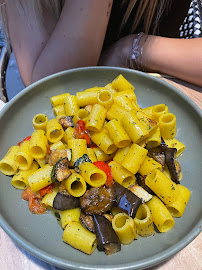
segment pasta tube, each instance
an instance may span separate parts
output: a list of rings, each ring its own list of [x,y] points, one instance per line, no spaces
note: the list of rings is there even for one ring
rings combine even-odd
[[[50,146],[50,150],[52,151],[53,150],[57,150],[66,149],[66,146],[64,145],[65,144],[60,141],[59,141],[51,145]]]
[[[74,128],[70,127],[69,127],[65,130],[64,135],[62,139],[64,142],[68,143],[68,139],[69,140],[75,139],[74,130],[75,132]]]
[[[186,186],[178,185],[179,193],[179,195],[175,201],[171,203],[166,205],[167,208],[173,217],[181,217],[183,214],[188,202],[190,198],[191,194],[190,190],[185,187]]]
[[[106,129],[104,128],[99,132],[94,133],[91,137],[92,141],[103,150],[106,154],[110,154],[114,153],[117,149],[117,148],[111,139]]]
[[[115,181],[127,188],[129,186],[135,184],[136,180],[136,179],[135,175],[130,172],[118,163],[114,161],[112,161],[108,164],[111,168],[113,177]]]
[[[158,105],[154,105],[152,108],[152,115],[155,120],[158,121],[160,116],[164,114],[169,112],[168,109],[168,107],[164,104],[156,104]]]
[[[75,197],[81,197],[86,191],[86,183],[82,176],[74,171],[75,170],[72,170],[72,174],[65,180],[62,183],[70,194]]]
[[[135,107],[134,107],[132,102],[127,96],[123,95],[115,95],[113,99],[114,99],[114,101],[117,105],[123,107],[125,110],[129,110],[130,111],[135,109]]]
[[[110,136],[110,137],[115,145],[119,148],[123,148],[129,145],[131,141],[130,137],[128,135],[124,129],[121,124],[119,120],[114,119],[114,120],[109,121],[105,126]]]
[[[79,220],[81,212],[80,208],[72,208],[74,209],[70,209],[62,211],[59,212],[61,220],[62,227],[63,229],[71,222],[78,222],[79,224]]]
[[[19,146],[11,146],[4,158],[1,160],[0,161],[0,172],[1,172],[6,175],[14,175],[17,171],[17,166],[15,161],[16,159],[16,155],[19,149]]]
[[[33,161],[33,157],[30,154],[29,149],[30,145],[30,141],[25,141],[21,143],[20,146],[18,153],[16,155],[16,164],[19,169],[24,170],[28,170],[31,166]]]
[[[175,138],[168,140],[166,139],[164,140],[167,146],[171,148],[175,148],[177,149],[176,156],[177,157],[178,157],[182,154],[185,149],[185,145],[179,141]]]
[[[53,203],[54,199],[56,196],[59,189],[59,185],[55,185],[57,186],[54,186],[53,191],[50,193],[48,193],[42,198],[41,203],[46,207],[51,210],[53,209]]]
[[[32,161],[34,162],[32,163],[30,168],[27,170],[19,170],[13,177],[11,181],[11,183],[15,188],[20,189],[26,189],[28,186],[28,179],[27,181],[28,176],[32,174],[34,172],[39,168],[38,163],[36,161]]]
[[[113,158],[113,160],[120,164],[122,164],[122,163],[130,148],[132,144],[129,145],[129,146],[122,148],[118,149],[115,154]]]
[[[108,109],[110,108],[113,103],[113,97],[111,91],[106,89],[101,90],[98,94],[98,104],[99,104]]]
[[[103,126],[105,119],[107,111],[106,108],[99,104],[94,104],[91,111],[88,119],[86,124],[86,128],[91,131],[97,132],[101,130]]]
[[[33,192],[36,192],[45,187],[51,184],[52,183],[51,178],[51,176],[52,166],[51,166],[47,164],[46,165],[36,171],[30,175],[28,177],[28,181],[29,185]]]
[[[134,87],[125,77],[124,79],[124,76],[120,74],[120,75],[115,78],[112,82],[111,84],[113,88],[117,91],[121,91],[128,90],[134,91],[135,88]]]
[[[144,237],[148,237],[152,235],[154,235],[154,227],[152,218],[150,210],[148,206],[144,203],[145,204],[140,205],[136,214],[136,217],[134,218],[134,222],[137,228],[137,231],[140,236]]]
[[[65,110],[64,105],[59,105],[54,107],[53,106],[53,111],[56,117],[57,116],[66,115],[65,112]]]
[[[87,143],[85,139],[71,139],[73,140],[68,140],[68,148],[71,149],[72,149],[72,156],[70,164],[73,165],[76,161],[79,158],[85,154],[86,154],[87,150]]]
[[[144,139],[149,133],[150,131],[149,127],[145,124],[139,121],[137,117],[134,113],[130,112],[126,113],[125,113],[121,120],[121,123],[124,129],[127,133],[133,142],[133,143],[137,143]]]
[[[94,234],[85,228],[78,222],[72,222],[68,223],[64,231],[63,236],[63,241],[68,244],[77,249],[89,255],[92,254],[95,249],[97,245],[97,242],[95,234]]]
[[[168,113],[161,115],[159,118],[159,124],[161,135],[164,140],[167,139],[173,139],[176,135],[176,118],[174,114],[170,113]]]
[[[151,133],[147,140],[147,148],[154,147],[156,147],[160,145],[161,143],[161,136],[160,129],[159,127],[155,130],[153,130],[155,131]]]
[[[151,118],[149,118],[142,110],[138,110],[140,111],[137,111],[136,115],[139,121],[146,125],[149,130],[149,132],[148,136],[157,130],[158,126],[156,121]]]
[[[83,107],[87,105],[93,105],[97,103],[98,101],[98,97],[97,99],[98,93],[97,89],[94,91],[88,91],[86,90],[82,92],[77,92],[76,94],[77,102],[80,107]]]
[[[110,83],[106,85],[105,88],[106,89],[108,90],[113,94],[118,92],[113,88],[111,83]]]
[[[151,107],[142,108],[142,111],[150,117],[152,117],[153,113],[153,106],[149,106]],[[154,104],[154,106],[155,106],[155,105]]]
[[[136,144],[133,144],[130,148],[124,159],[122,163],[122,166],[132,173],[135,174],[137,173],[145,158],[148,152],[146,149]]]
[[[46,165],[46,161],[45,157],[41,159],[36,159],[36,160],[40,167],[42,167]]]
[[[122,106],[121,108],[118,104],[114,103],[113,103],[109,110],[108,109],[106,117],[109,121],[110,120],[116,119],[121,121],[121,120],[123,116],[127,111],[128,110],[125,110]]]
[[[134,239],[138,239],[137,229],[136,227],[133,219],[125,213],[119,213],[115,215],[112,221],[112,226],[119,239],[122,244],[127,245],[131,243]]]
[[[78,105],[76,96],[72,95],[68,95],[70,96],[66,96],[64,99],[64,106],[65,112],[67,116],[74,116],[79,109],[79,105]]]
[[[36,129],[40,129],[45,131],[46,130],[46,126],[48,122],[48,117],[44,114],[40,113],[40,114],[35,115],[32,121],[33,125],[34,128]]]
[[[95,152],[93,148],[87,148],[87,152],[86,152],[89,158],[92,162],[94,162],[98,160],[96,156]]]
[[[48,139],[51,143],[54,143],[61,140],[62,139],[64,135],[64,131],[62,127],[58,121],[56,120],[58,119],[53,119],[49,120],[47,125],[46,128],[46,135]]]
[[[135,94],[133,90],[122,90],[124,91],[114,93],[113,97],[116,98],[118,96],[125,96],[131,100],[132,101],[137,102],[137,99]]]
[[[166,204],[169,204],[175,201],[179,195],[179,192],[178,185],[176,184],[164,174],[164,173],[157,169],[155,169],[146,177],[145,182],[145,184],[152,190],[153,190],[156,195]]]
[[[174,219],[173,218],[168,210],[161,200],[156,196],[153,196],[153,197],[150,201],[146,203],[149,208],[151,212],[153,221],[157,228],[160,232],[166,232],[172,229],[175,223]]]
[[[47,145],[48,141],[46,135],[45,137],[45,132],[42,130],[35,130],[32,134],[29,147],[29,153],[32,157],[36,159],[40,159],[44,158],[47,152]]]
[[[82,163],[79,167],[80,171],[81,171],[81,175],[88,184],[94,187],[99,187],[105,184],[107,179],[107,177],[105,173],[101,170],[98,168],[93,164],[89,162],[84,162],[86,163]]]
[[[152,170],[157,169],[161,170],[162,169],[162,165],[156,161],[154,159],[147,156],[146,156],[138,171],[142,176],[147,175],[148,175]]]
[[[59,105],[64,105],[64,98],[68,96],[70,96],[70,94],[68,93],[64,93],[64,94],[53,96],[50,98],[52,106],[55,107]]]
[[[76,113],[74,117],[73,118],[73,122],[75,126],[76,124],[79,120],[83,120],[86,124],[87,118],[88,120],[89,112],[85,109],[79,109]]]
[[[65,113],[64,113],[62,114],[60,114],[55,117],[58,121],[62,118],[67,116],[66,115]]]
[[[95,154],[98,161],[105,161],[103,162],[113,159],[115,152],[111,154],[107,154],[102,150],[98,147],[94,147],[96,148],[93,148]],[[93,162],[92,158],[91,161]]]

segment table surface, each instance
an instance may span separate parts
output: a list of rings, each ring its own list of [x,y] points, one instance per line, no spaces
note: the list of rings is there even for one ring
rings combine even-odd
[[[59,270],[60,268],[51,265],[46,263],[35,257],[30,254],[18,245],[0,228],[0,269],[5,270],[20,270],[24,269],[37,270]],[[170,259],[159,265],[147,269],[150,270],[202,270],[202,233],[200,233],[191,243],[182,250],[175,255]],[[160,78],[173,85],[183,92],[198,105],[201,110],[202,108],[202,88],[188,83],[174,78],[164,78]],[[1,103],[0,108],[1,110]]]

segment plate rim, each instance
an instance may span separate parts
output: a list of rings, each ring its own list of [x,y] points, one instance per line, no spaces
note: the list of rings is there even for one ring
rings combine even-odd
[[[2,216],[0,212],[0,225],[5,232],[20,246],[36,257],[50,264],[54,265],[58,267],[74,269],[74,270],[79,269],[97,270],[102,269],[115,269],[119,270],[142,269],[154,266],[163,262],[170,258],[185,247],[191,242],[200,234],[202,225],[202,217],[198,222],[186,236],[174,245],[170,247],[165,251],[161,252],[156,255],[152,256],[145,262],[145,259],[139,260],[138,264],[134,265],[134,263],[125,263],[122,265],[114,265],[109,267],[108,265],[94,265],[82,264],[75,262],[74,263],[57,257],[58,256],[50,256],[50,254],[43,250],[34,246],[33,244],[25,239],[13,229],[11,227],[6,220]],[[184,93],[174,86],[165,81],[161,80],[146,73],[134,70],[124,68],[116,67],[88,67],[76,68],[59,72],[48,76],[36,82],[25,88],[9,101],[3,108],[0,112],[0,120],[9,108],[23,96],[32,91],[36,87],[50,80],[70,73],[86,71],[91,71],[95,70],[99,71],[116,70],[122,73],[131,73],[139,75],[150,79],[169,88],[178,95],[190,105],[196,112],[199,117],[202,118],[202,112],[196,103],[195,103]]]

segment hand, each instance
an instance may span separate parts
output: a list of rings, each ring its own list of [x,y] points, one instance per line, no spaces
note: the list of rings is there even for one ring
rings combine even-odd
[[[98,64],[100,66],[106,66],[125,67],[129,67],[129,63],[128,59],[129,55],[135,35],[129,35],[121,39],[115,43],[109,48],[101,54]]]

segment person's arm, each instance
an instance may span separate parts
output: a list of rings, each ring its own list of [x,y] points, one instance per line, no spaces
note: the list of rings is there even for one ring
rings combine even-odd
[[[113,0],[66,0],[62,12],[58,21],[49,14],[44,14],[49,25],[49,29],[41,29],[33,13],[28,15],[29,19],[28,21],[20,15],[13,0],[7,0],[7,12],[9,31],[11,42],[23,82],[26,86],[37,80],[50,74],[71,68],[96,65],[100,56],[110,14]]]
[[[144,46],[143,51],[142,60],[142,64],[145,70],[149,72],[157,72],[167,74],[181,79],[198,85],[202,87],[202,38],[189,39],[185,39],[167,38],[156,36],[149,36]],[[99,65],[119,66],[123,66],[127,67],[128,62],[128,58],[133,41],[135,35],[130,35],[125,37],[117,42],[102,55],[99,61]]]

